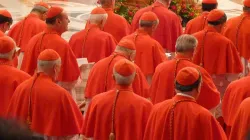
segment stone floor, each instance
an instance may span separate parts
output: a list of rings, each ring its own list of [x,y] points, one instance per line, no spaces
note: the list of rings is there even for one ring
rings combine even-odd
[[[71,22],[69,26],[69,31],[63,34],[63,37],[67,40],[70,38],[73,33],[80,30],[84,28],[87,19],[91,10],[95,7],[96,7],[96,1],[98,0],[59,0],[55,1],[49,0],[42,0],[47,2],[51,5],[58,5],[62,6],[66,10],[69,15]],[[19,21],[21,19],[30,12],[31,9],[33,4],[40,0],[0,0],[0,9],[5,8],[9,10],[12,14],[15,22]],[[232,17],[239,15],[241,13],[242,5],[236,3],[240,3],[241,0],[232,0],[234,1],[226,0],[218,0],[219,4],[219,8],[225,10],[229,18]],[[235,1],[237,2],[232,2]]]

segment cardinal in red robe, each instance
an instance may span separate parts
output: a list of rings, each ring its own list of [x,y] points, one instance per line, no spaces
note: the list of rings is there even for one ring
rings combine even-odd
[[[150,88],[150,96],[153,103],[154,104],[165,101],[165,100],[170,99],[176,95],[174,81],[175,83],[175,78],[177,74],[182,68],[189,67],[193,67],[199,70],[202,76],[202,81],[200,95],[197,99],[197,103],[212,112],[214,112],[214,108],[220,103],[220,95],[213,82],[211,77],[205,69],[199,66],[194,64],[191,60],[193,55],[193,53],[197,44],[197,41],[193,36],[189,35],[182,35],[177,39],[176,46],[176,57],[172,60],[164,62],[161,64],[157,66],[155,73],[153,77],[152,84]]]
[[[14,92],[18,85],[19,85],[24,81],[30,78],[30,76],[26,73],[14,67],[12,63],[13,57],[15,56],[16,50],[15,44],[14,40],[7,36],[2,36],[4,37],[0,37],[0,89],[1,93],[0,104],[0,117],[4,117],[5,114],[7,110],[9,103]]]
[[[37,63],[38,67],[38,72],[31,78],[20,85],[16,90],[11,100],[7,113],[7,117],[10,118],[15,119],[28,126],[35,134],[43,137],[46,139],[69,139],[74,137],[78,137],[81,129],[83,118],[82,120],[82,115],[75,102],[67,91],[55,83],[57,77],[59,73],[61,66],[61,59],[58,53],[51,49],[46,49],[39,54]]]
[[[249,138],[250,126],[250,112],[249,108],[250,104],[250,98],[246,98],[240,105],[237,112],[236,112],[235,116],[236,116],[234,120],[233,121],[232,129],[230,135],[229,140],[247,140],[247,135]]]
[[[234,119],[235,119],[236,115],[236,113],[242,101],[247,98],[250,97],[250,89],[249,84],[250,80],[250,76],[247,76],[243,78],[235,81],[230,84],[229,85],[226,90],[224,96],[222,103],[222,115],[227,126],[226,130],[229,137],[231,127],[232,127]]]
[[[224,12],[220,10],[216,9],[210,12],[208,16],[208,27],[201,31],[194,34],[198,41],[199,42],[194,55],[193,60],[194,63],[203,67],[211,74],[214,79],[215,83],[221,94],[224,94],[225,89],[230,82],[230,81],[234,80],[238,78],[238,74],[242,72],[242,65],[237,51],[235,46],[232,41],[231,41],[222,35],[220,33],[224,23],[226,22],[226,16]]]
[[[131,61],[133,61],[135,56],[135,44],[131,41],[125,38],[123,38],[119,43],[114,53],[108,57],[101,60],[94,65],[90,72],[86,86],[85,91],[85,98],[87,98],[88,103],[94,96],[107,91],[114,89],[116,85],[114,80],[113,77],[113,70],[114,64],[118,61],[122,59],[127,59]],[[149,86],[147,82],[145,77],[139,67],[135,65],[136,71],[136,76],[134,80],[132,85],[133,89],[133,92],[138,95],[147,98],[149,97],[148,89],[149,91]]]
[[[149,84],[151,83],[153,74],[154,74],[155,70],[155,68],[161,63],[168,59],[167,58],[162,47],[159,43],[159,42],[154,39],[151,37],[158,25],[159,21],[155,13],[151,12],[144,12],[140,19],[140,27],[132,34],[126,37],[127,38],[135,42],[136,50],[135,64],[137,64],[142,71],[146,77]]]
[[[199,96],[200,92],[200,88],[202,80],[202,76],[196,68],[192,67],[185,67],[179,71],[176,77],[175,85],[175,89],[177,93],[173,98],[160,103],[155,105],[152,110],[147,124],[145,133],[144,140],[190,140],[227,140],[226,136],[221,126],[220,125],[208,110],[199,105],[196,101]]]
[[[42,32],[34,36],[29,42],[26,50],[21,68],[21,70],[22,70],[32,75],[34,74],[37,67],[37,63],[36,63],[38,55],[44,50],[47,49],[52,49],[56,51],[60,55],[62,62],[62,67],[58,77],[59,84],[63,86],[66,89],[70,91],[74,86],[75,82],[78,78],[80,74],[80,71],[77,63],[76,58],[69,45],[61,36],[62,33],[68,30],[68,26],[69,20],[67,15],[64,10],[60,7],[58,7],[54,6],[49,9],[46,20],[47,25],[46,29]]]
[[[202,30],[206,27],[207,27],[207,17],[210,11],[217,8],[218,3],[217,0],[202,0],[202,11],[201,15],[200,15],[197,17],[189,21],[186,26],[185,31],[186,34],[193,34]]]
[[[84,30],[81,31],[73,35],[70,40],[69,43],[74,53],[77,58],[87,58],[89,63],[90,62],[97,62],[102,59],[112,54],[116,46],[116,42],[112,35],[106,32],[102,31],[108,16],[105,10],[99,7],[96,8],[91,11],[89,21],[89,23]]]
[[[115,139],[118,140],[142,140],[149,115],[151,110],[153,106],[151,102],[144,98],[137,95],[133,92],[132,83],[136,75],[136,68],[134,64],[128,60],[122,59],[117,62],[113,68],[113,74],[116,84],[115,88],[109,91],[96,95],[92,100],[90,104],[86,115],[85,120],[83,127],[83,132],[84,136],[88,138],[92,138],[96,140],[100,139],[105,140]]]
[[[8,10],[2,9],[4,10],[0,10],[0,37],[5,35],[4,34],[4,33],[9,30],[10,27],[13,22],[13,20],[11,15]]]
[[[118,42],[124,37],[130,34],[131,30],[131,26],[130,25],[125,18],[119,15],[114,13],[115,0],[101,0],[99,1],[103,9],[107,12],[108,16],[107,20],[104,26],[103,31],[104,31],[111,34],[116,40]]]
[[[45,20],[47,12],[49,8],[49,5],[43,2],[38,2],[40,3],[36,3],[30,13],[22,20],[13,25],[8,33],[8,35],[14,39],[17,44],[18,47],[21,48],[20,53],[18,58],[19,59],[15,58],[15,65],[20,69],[24,53],[27,45],[30,39],[37,34],[41,32],[46,28],[46,24],[44,20]]]
[[[159,24],[156,30],[153,35],[153,38],[157,40],[167,52],[174,52],[175,50],[175,43],[177,39],[182,33],[182,28],[180,18],[173,12],[168,9],[169,5],[171,1],[169,0],[156,0],[152,5],[145,8],[141,9],[138,11],[136,13],[134,17],[131,25],[132,27],[132,31],[136,31],[137,28],[139,28],[139,20],[141,16],[144,12],[151,11],[155,13],[159,19]]]
[[[223,97],[226,89],[230,82],[234,81],[234,80],[238,79],[239,75],[243,70],[239,55],[233,42],[225,37],[220,33],[223,27],[223,26],[227,19],[226,15],[223,11],[218,9],[213,9],[209,14],[207,20],[209,25],[203,30],[194,34],[198,41],[199,42],[194,54],[193,58],[193,62],[198,65],[206,69],[212,77],[215,84],[221,95],[221,100]],[[224,123],[222,116],[221,104],[217,107],[215,116],[223,125]]]
[[[234,44],[240,55],[242,63],[243,63],[243,75],[241,76],[245,76],[248,75],[249,71],[248,70],[248,61],[250,58],[250,51],[249,46],[250,40],[248,39],[250,32],[250,30],[248,26],[250,23],[250,0],[244,0],[244,2],[243,13],[239,16],[232,18],[227,21],[225,26],[223,29],[222,34],[231,40]]]

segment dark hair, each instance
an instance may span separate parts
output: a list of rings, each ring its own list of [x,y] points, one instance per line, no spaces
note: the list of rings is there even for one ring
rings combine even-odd
[[[32,132],[28,129],[28,127],[20,125],[17,121],[12,120],[8,120],[1,118],[0,119],[0,140],[42,140],[45,138],[41,137],[34,137]]]
[[[2,15],[0,15],[0,24],[2,24],[8,22],[11,24],[13,23],[13,19]]]
[[[104,6],[108,6],[112,5],[112,0],[100,0],[100,4]]]
[[[222,24],[226,22],[227,21],[227,17],[225,13],[224,16],[219,19],[220,20],[214,21],[208,21],[208,24],[214,25],[214,26]]]
[[[179,84],[176,80],[175,84],[175,88],[180,91],[183,92],[187,92],[191,91],[196,88],[198,88],[199,85],[201,81],[201,75],[198,80],[191,85],[186,86]]]
[[[151,27],[156,24],[157,24],[157,21],[146,21],[140,20],[139,24],[141,28],[142,27]]]
[[[53,24],[51,25],[55,24],[56,20],[56,19],[60,18],[61,20],[62,16],[61,14],[58,15],[51,18],[46,18],[46,24]]]
[[[244,12],[250,12],[250,7],[244,6],[243,9]]]
[[[217,3],[215,4],[210,4],[202,3],[202,10],[205,11],[209,11],[209,12],[213,10],[214,8],[215,10],[218,4]]]

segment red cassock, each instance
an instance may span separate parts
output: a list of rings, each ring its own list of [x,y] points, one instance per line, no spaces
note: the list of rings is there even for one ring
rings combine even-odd
[[[186,26],[185,30],[185,34],[193,34],[202,30],[207,26],[207,17],[209,13],[210,12],[203,12],[201,15],[189,21]]]
[[[77,58],[87,58],[88,60],[88,62],[97,62],[102,59],[111,55],[113,52],[116,46],[116,42],[112,35],[103,31],[96,25],[92,24],[93,25],[89,24],[91,25],[86,26],[87,28],[73,35],[70,40],[69,43],[72,49],[72,50]]]
[[[131,26],[130,25],[126,20],[126,19],[119,15],[114,13],[112,9],[113,8],[105,8],[103,9],[107,12],[108,16],[106,23],[105,23],[103,31],[110,33],[116,40],[118,42],[124,37],[130,34],[131,30]]]
[[[85,90],[85,97],[87,98],[91,98],[100,93],[105,92],[114,88],[115,86],[115,82],[112,75],[113,75],[113,68],[115,63],[122,59],[126,59],[126,57],[121,54],[115,52],[110,56],[101,60],[95,64],[90,73],[88,79]],[[133,83],[133,89],[134,93],[143,97],[148,98],[149,96],[149,91],[148,93],[149,87],[149,86],[144,75],[138,66],[134,66],[136,67],[136,75],[135,79]]]
[[[23,123],[30,123],[29,126],[34,132],[48,136],[69,136],[79,134],[81,129],[82,123],[82,115],[76,104],[69,93],[65,90],[53,82],[50,77],[43,73],[39,73],[34,75],[33,77],[26,81],[21,84],[16,90],[11,100],[8,110],[7,117],[16,119]]]
[[[175,44],[177,39],[182,33],[183,32],[182,29],[180,18],[173,12],[169,10],[169,9],[159,2],[155,2],[155,3],[148,7],[141,9],[138,11],[136,13],[131,24],[133,33],[139,26],[139,20],[141,16],[144,12],[151,11],[155,13],[159,19],[159,24],[153,35],[153,38],[157,40],[162,46],[162,47],[168,51],[173,52],[175,52]]]
[[[201,72],[202,76],[203,84],[202,82],[201,92],[199,98],[197,99],[197,103],[205,108],[210,110],[217,106],[220,102],[220,95],[213,82],[211,77],[206,71],[206,70],[199,66],[192,63],[190,59],[180,55],[181,54],[177,54],[176,58],[172,60],[168,61],[165,62],[159,65],[156,69],[156,71],[153,77],[152,83],[150,89],[151,101],[152,99],[153,104],[155,104],[161,102],[165,100],[170,99],[176,95],[174,84],[176,75],[182,68],[187,67],[192,67],[196,68]]]
[[[249,110],[250,102],[250,98],[247,98],[241,103],[237,112],[235,115],[236,116],[234,121],[233,124],[229,139],[230,140],[247,140],[247,135],[249,138],[250,124],[250,108]]]
[[[30,78],[30,76],[26,73],[20,70],[19,70],[12,66],[11,62],[3,59],[0,59],[0,87],[1,91],[0,106],[0,117],[4,117],[5,112],[6,113],[9,103],[14,92],[18,85],[19,85],[24,81]]]
[[[154,106],[149,118],[144,136],[144,140],[227,140],[226,136],[223,130],[220,125],[212,115],[209,111],[197,104],[193,98],[177,95],[173,98],[165,101]]]
[[[148,100],[137,95],[133,93],[132,87],[128,88],[118,87],[119,93],[115,108],[114,120],[114,124],[115,140],[142,140],[149,115],[153,105]],[[91,138],[91,137],[96,140],[109,140],[109,136],[111,132],[112,122],[112,113],[113,103],[115,99],[116,95],[116,90],[112,90],[95,96],[90,103],[85,119],[82,132],[86,137]]]
[[[239,16],[229,19],[226,24],[224,30],[223,28],[222,34],[224,35],[232,41],[234,41],[233,42],[241,56],[248,60],[250,57],[250,51],[249,46],[250,40],[248,39],[250,32],[250,30],[248,26],[250,23],[250,14],[248,13],[244,13]]]
[[[153,75],[155,69],[158,65],[166,60],[167,60],[167,58],[161,45],[155,40],[147,33],[141,29],[138,29],[136,32],[126,37],[127,38],[135,42],[136,50],[135,64],[140,67],[145,76]]]
[[[243,69],[242,64],[240,60],[240,58],[235,46],[234,46],[233,42],[228,39],[219,33],[212,27],[208,26],[208,27],[201,31],[194,34],[193,35],[197,38],[198,42],[198,46],[196,48],[195,53],[193,58],[193,62],[198,65],[200,65],[206,69],[210,74],[218,74],[216,75],[223,74],[233,73],[234,74],[241,73]]]
[[[45,22],[40,19],[39,19],[38,15],[32,13],[30,14],[22,20],[17,23],[9,30],[8,35],[9,36],[13,38],[17,44],[17,46],[21,48],[21,52],[25,52],[26,47],[30,39],[37,34],[43,31],[46,27],[46,26]]]
[[[50,29],[47,29],[43,32],[38,34],[32,38],[27,46],[28,49],[25,52],[22,64],[21,69],[22,70],[32,75],[34,74],[37,67],[37,60],[38,56],[43,50],[48,49],[52,49],[54,50],[60,55],[62,64],[61,69],[61,70],[58,77],[58,81],[67,82],[71,82],[77,80],[80,74],[80,70],[79,70],[75,55],[74,54],[71,49],[67,42],[63,39],[61,37],[57,32]]]
[[[234,119],[235,119],[236,115],[236,113],[242,101],[248,97],[250,97],[250,86],[249,88],[250,77],[248,76],[236,81],[235,81],[230,84],[226,90],[222,103],[222,112],[224,120],[228,127],[227,130],[228,133],[230,133],[230,128],[232,127]]]
[[[0,29],[0,37],[4,36],[5,35]]]

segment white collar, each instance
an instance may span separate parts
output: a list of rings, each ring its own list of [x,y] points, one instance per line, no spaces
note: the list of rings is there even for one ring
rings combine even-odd
[[[181,93],[177,93],[177,95],[183,96],[194,99],[194,100],[196,99],[192,96],[185,94]]]

